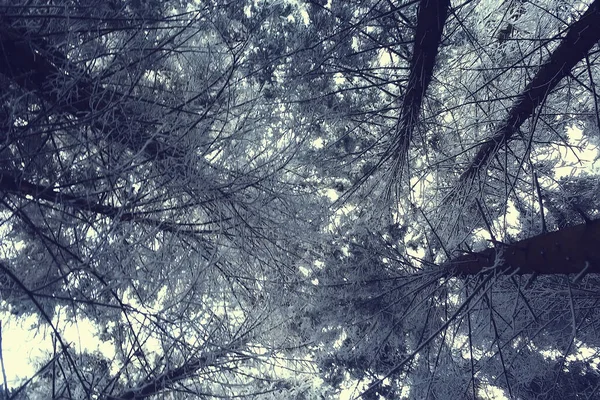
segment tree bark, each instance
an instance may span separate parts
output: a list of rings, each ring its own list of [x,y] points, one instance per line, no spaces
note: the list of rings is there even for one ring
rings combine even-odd
[[[408,83],[402,102],[397,128],[389,150],[387,156],[395,159],[397,164],[402,168],[406,160],[414,128],[416,124],[424,96],[431,81],[441,39],[450,4],[450,0],[420,0],[413,49],[413,54],[410,62]]]
[[[505,274],[561,274],[600,273],[600,219],[590,222],[539,235],[511,244],[496,244],[496,248],[490,248],[478,253],[469,253],[450,260],[446,265],[451,276],[467,276],[495,270]]]

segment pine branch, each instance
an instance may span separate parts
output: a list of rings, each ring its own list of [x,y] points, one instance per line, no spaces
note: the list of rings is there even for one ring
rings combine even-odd
[[[178,382],[191,377],[201,369],[211,365],[215,361],[224,357],[228,354],[225,350],[213,353],[204,355],[189,360],[179,367],[165,371],[164,373],[151,380],[150,380],[136,388],[131,389],[115,396],[109,395],[105,396],[102,400],[126,400],[133,399],[140,400],[160,393],[174,384]]]
[[[7,193],[11,193],[23,198],[31,197],[37,200],[43,200],[58,205],[74,209],[81,212],[90,212],[108,217],[114,220],[123,222],[128,221],[140,223],[146,225],[155,227],[163,231],[178,234],[192,235],[215,233],[215,231],[208,229],[201,229],[186,228],[185,226],[190,224],[171,222],[145,217],[141,217],[138,213],[127,211],[122,207],[118,207],[101,204],[84,197],[62,192],[58,192],[51,187],[32,183],[14,176],[3,171],[0,175],[0,191]]]
[[[33,92],[62,112],[90,121],[92,126],[99,131],[105,132],[108,139],[121,143],[127,143],[136,151],[142,150],[153,158],[175,157],[183,154],[181,150],[175,149],[153,138],[144,132],[134,129],[126,138],[122,137],[123,127],[130,127],[131,118],[127,116],[122,108],[115,106],[115,101],[125,95],[104,88],[101,84],[68,61],[67,57],[54,49],[42,39],[33,39],[25,29],[14,28],[6,18],[0,18],[0,73],[11,79],[23,89]],[[94,115],[99,115],[109,111],[114,123],[107,125],[97,118],[90,118]],[[56,87],[57,81],[63,82],[61,87]]]

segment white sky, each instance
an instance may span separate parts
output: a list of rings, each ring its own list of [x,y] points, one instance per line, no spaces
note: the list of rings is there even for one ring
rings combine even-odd
[[[53,347],[50,329],[46,326],[41,329],[36,328],[37,316],[17,317],[9,313],[0,313],[0,319],[2,323],[2,352],[7,379],[9,387],[18,387],[20,383],[34,375],[37,371],[36,366],[48,361],[48,354],[52,354]],[[98,328],[89,321],[81,319],[77,322],[67,321],[59,321],[55,317],[55,322],[65,343],[75,346],[78,352],[86,351],[91,352],[98,351],[109,358],[114,357],[114,348],[111,343],[98,340]],[[1,380],[3,385],[3,379],[0,375]],[[57,346],[57,351],[61,350]]]

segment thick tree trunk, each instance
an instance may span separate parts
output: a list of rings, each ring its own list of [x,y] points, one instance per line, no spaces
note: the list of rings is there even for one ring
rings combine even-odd
[[[415,33],[412,58],[410,63],[408,84],[402,101],[399,119],[394,137],[389,152],[385,155],[392,158],[401,169],[405,163],[412,136],[426,91],[431,81],[441,39],[450,4],[450,0],[421,0],[418,11],[416,32]]]
[[[467,181],[473,178],[480,170],[484,169],[489,160],[499,148],[511,140],[522,124],[531,117],[534,111],[563,78],[569,74],[573,67],[587,55],[592,47],[600,40],[600,0],[595,0],[579,20],[570,26],[565,37],[551,55],[549,60],[544,64],[524,90],[504,121],[498,128],[495,135],[489,140],[482,144],[468,168],[462,174],[461,181]]]
[[[600,219],[590,222],[535,236],[512,244],[497,244],[495,248],[487,249],[481,252],[462,255],[449,261],[446,265],[452,276],[466,276],[486,272],[498,271],[505,274],[578,274],[585,270],[585,273],[600,273]]]

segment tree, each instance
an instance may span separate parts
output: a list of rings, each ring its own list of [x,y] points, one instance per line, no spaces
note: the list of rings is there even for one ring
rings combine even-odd
[[[329,189],[342,191],[333,228],[338,237],[321,261],[326,266],[314,274],[320,286],[311,293],[318,298],[310,311],[316,321],[312,329],[325,350],[319,363],[327,379],[337,386],[345,378],[355,383],[355,393],[367,397],[456,398],[486,396],[486,387],[495,386],[511,399],[526,396],[532,382],[546,375],[540,371],[551,367],[558,371],[557,380],[568,371],[569,357],[581,348],[595,349],[596,339],[585,331],[593,326],[596,302],[592,294],[598,258],[596,224],[597,206],[590,196],[598,177],[575,172],[571,177],[556,179],[556,147],[575,150],[565,134],[577,126],[595,146],[597,103],[594,85],[598,14],[598,3],[567,6],[553,2],[514,2],[496,7],[480,3],[452,7],[440,42],[427,48],[432,56],[439,49],[428,90],[426,72],[416,93],[426,98],[415,100],[414,75],[429,69],[411,70],[420,56],[419,44],[428,42],[419,32],[431,32],[437,28],[420,29],[419,21],[432,25],[427,13],[429,2],[412,5],[332,3],[324,8],[312,3],[316,21],[326,16],[343,21],[329,24],[336,47],[307,51],[319,80],[329,79],[329,86],[312,85],[311,100],[323,99],[319,137],[324,138],[320,159],[333,161],[320,167],[330,179]],[[546,353],[536,368],[527,368],[524,345]],[[406,103],[423,105],[409,126],[417,135],[405,134]],[[598,389],[593,384],[578,389],[577,396],[590,396]],[[406,50],[405,35],[413,35],[414,48]],[[593,357],[587,356],[586,365],[594,365]],[[554,388],[546,396],[559,396]],[[572,215],[566,223],[564,209]]]
[[[598,275],[600,271],[597,167],[581,158],[597,157],[599,124],[597,92],[600,2],[549,0],[498,2],[403,1],[198,2],[117,0],[102,3],[59,0],[0,5],[0,61],[1,107],[0,190],[2,194],[2,308],[13,315],[36,315],[53,346],[37,375],[10,389],[11,397],[131,399],[157,397],[338,398],[342,390],[364,398],[491,398],[494,392],[509,398],[592,398],[600,392],[597,367]],[[68,341],[68,324],[84,320],[115,354],[84,349]],[[564,154],[580,157],[569,166]]]
[[[2,94],[2,141],[0,175],[3,229],[2,292],[4,310],[15,315],[39,314],[41,329],[48,329],[56,346],[33,380],[25,381],[12,397],[30,392],[42,397],[65,398],[145,398],[168,391],[219,396],[261,394],[286,390],[286,378],[273,374],[273,363],[281,356],[272,335],[282,321],[266,317],[274,311],[280,291],[269,287],[290,284],[283,278],[296,256],[292,237],[311,228],[311,210],[297,207],[309,191],[298,186],[290,162],[298,139],[288,133],[297,122],[273,111],[278,107],[265,99],[249,54],[255,49],[254,25],[278,16],[266,13],[249,18],[225,5],[207,4],[192,10],[177,2],[64,2],[52,5],[44,1],[2,4],[0,26]],[[98,341],[113,344],[112,354],[97,354],[66,340],[66,325],[76,322],[95,326]]]

